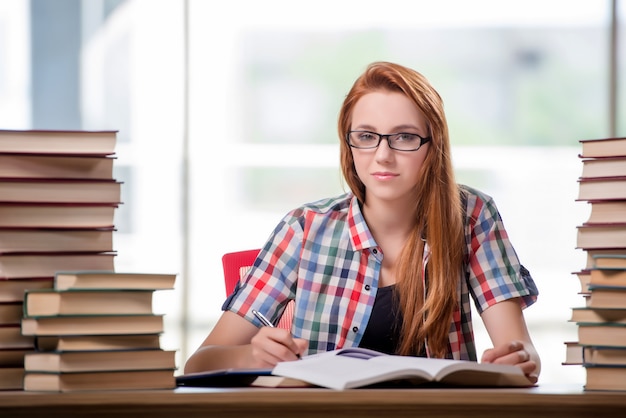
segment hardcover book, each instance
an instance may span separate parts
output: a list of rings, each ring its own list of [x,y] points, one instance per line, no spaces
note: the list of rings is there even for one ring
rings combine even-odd
[[[24,370],[22,367],[0,367],[0,390],[20,390],[23,388]]]
[[[152,314],[153,290],[76,290],[60,291],[52,290],[28,290],[25,294],[23,309],[24,316],[86,315],[96,315],[117,314],[121,315]]]
[[[87,203],[116,204],[121,203],[121,182],[113,180],[55,179],[49,179],[7,178],[0,178],[0,202],[39,203]]]
[[[30,154],[4,154],[0,153],[0,177],[33,178],[53,178],[60,179],[64,178],[75,179],[99,179],[101,180],[113,178],[113,166],[114,158],[101,156],[78,156],[60,155],[40,154],[36,155]]]
[[[301,361],[281,362],[274,367],[272,374],[278,376],[301,380],[317,386],[340,390],[396,382],[405,382],[412,385],[431,383],[453,386],[488,387],[528,387],[533,385],[525,376],[520,368],[510,365],[480,363],[468,361],[389,355],[361,348],[346,348],[303,357]]]
[[[134,349],[139,350],[160,349],[160,334],[155,333],[153,334],[104,335],[46,336],[39,336],[35,338],[35,346],[38,351],[82,351],[93,350],[97,351],[104,350],[127,350]]]
[[[626,347],[616,347],[594,346],[584,346],[583,351],[583,364],[589,366],[599,365],[612,366],[626,366]]]
[[[49,352],[34,352],[26,354],[24,360],[24,367],[27,373],[34,372],[66,373],[73,372],[142,370],[175,369],[175,351],[158,350],[131,350],[97,351]]]
[[[602,255],[607,256],[605,255],[619,256],[626,257],[626,247],[621,248],[617,247],[610,248],[605,246],[605,248],[591,249],[585,249],[586,256],[586,269],[596,268],[596,261],[593,259],[598,255]]]
[[[619,391],[626,391],[626,366],[585,366],[586,376],[586,382],[584,386],[585,390],[596,390]]]
[[[604,253],[597,253],[592,255],[593,263],[596,268],[609,270],[613,269],[617,271],[626,270],[626,254]]]
[[[14,253],[4,254],[0,253],[0,278],[13,279],[54,277],[55,273],[61,270],[75,269],[80,270],[90,269],[99,270],[113,270],[116,253],[112,252],[92,253],[67,253],[63,252],[55,253],[45,253]]]
[[[608,268],[597,268],[589,270],[589,286],[594,285],[617,286],[621,286],[626,287],[626,269]]]
[[[582,144],[582,151],[580,155],[581,158],[594,158],[609,157],[626,156],[626,137],[612,137],[610,138],[588,139],[578,141]]]
[[[600,200],[626,200],[626,176],[619,176],[621,177],[601,178],[579,178],[579,189],[578,200],[585,200],[589,201]]]
[[[0,348],[0,367],[18,367],[23,369],[24,363],[24,358],[26,354],[34,351],[34,347],[18,347],[14,348]]]
[[[583,225],[577,227],[577,248],[586,249],[620,248],[626,248],[626,223],[622,223],[620,224],[605,224]]]
[[[11,279],[3,278],[0,273],[0,302],[23,302],[25,291],[29,289],[48,289],[52,288],[53,282],[53,277]]]
[[[589,289],[590,293],[587,302],[587,306],[591,308],[622,308],[626,307],[626,286],[603,285],[597,284],[590,284]]]
[[[591,209],[589,217],[586,224],[601,224],[622,223],[626,223],[626,200],[609,200],[605,201],[592,201],[588,202]]]
[[[58,130],[0,130],[0,152],[7,153],[30,153],[39,154],[43,153],[58,154],[97,155],[108,155],[113,154],[117,140],[117,131],[80,131]]]
[[[626,325],[626,307],[612,308],[602,308],[580,307],[572,308],[572,313],[570,318],[570,322],[581,323],[610,323],[608,322],[622,323]]]
[[[565,360],[561,365],[582,365],[584,360],[583,359],[584,353],[583,346],[576,341],[569,341],[565,342],[566,350]]]
[[[21,324],[23,336],[50,336],[73,335],[114,335],[137,334],[154,334],[163,332],[163,315],[87,315],[83,316],[69,315],[67,316],[24,317]]]
[[[607,157],[603,158],[587,159],[582,161],[583,166],[581,178],[592,178],[615,177],[623,176],[626,171],[626,157]]]
[[[54,281],[54,288],[57,290],[80,289],[135,289],[162,290],[173,289],[176,277],[176,274],[162,273],[126,273],[103,269],[104,270],[78,271],[58,271],[55,276]]]
[[[114,216],[117,204],[75,204],[62,202],[49,204],[37,203],[0,203],[0,227],[31,228],[43,227],[54,228],[110,228],[114,226]]]
[[[626,347],[626,323],[606,322],[608,323],[578,323],[578,342],[583,345],[614,347]]]
[[[114,228],[86,229],[29,228],[0,228],[0,253],[33,252],[113,252],[113,238]]]
[[[9,349],[22,348],[34,348],[34,338],[22,334],[19,324],[17,325],[12,325],[6,325],[0,326],[0,349],[4,349],[11,348]]]
[[[19,325],[22,317],[23,306],[23,302],[12,301],[14,302],[0,302],[0,325]]]
[[[176,385],[173,369],[165,370],[112,371],[61,373],[42,373],[36,372],[26,373],[24,377],[24,390],[31,391],[72,392],[100,390],[129,390],[158,389],[174,389]]]

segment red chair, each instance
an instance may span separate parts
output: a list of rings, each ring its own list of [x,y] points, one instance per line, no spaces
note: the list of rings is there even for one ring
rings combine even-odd
[[[246,272],[253,264],[260,250],[261,249],[253,249],[251,250],[247,250],[235,252],[227,253],[223,255],[222,260],[224,275],[226,292],[227,296],[232,293],[236,285]],[[246,271],[242,271],[245,267]]]
[[[227,253],[222,256],[222,261],[226,292],[227,296],[231,294],[235,288],[236,285],[244,276],[252,266],[261,249],[253,249]],[[276,326],[279,328],[290,329],[294,311],[294,302],[290,301],[287,305],[283,314]]]

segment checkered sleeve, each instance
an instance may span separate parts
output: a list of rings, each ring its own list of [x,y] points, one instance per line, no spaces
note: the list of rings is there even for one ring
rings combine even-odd
[[[466,220],[467,268],[466,274],[469,288],[479,313],[498,302],[519,297],[522,308],[529,306],[536,301],[538,293],[536,286],[528,270],[522,266],[510,241],[499,212],[492,198],[478,191],[465,186],[467,216]]]
[[[252,313],[253,309],[262,313],[274,323],[278,322],[289,300],[294,299],[302,241],[302,231],[303,209],[296,209],[285,216],[276,227],[261,250],[251,269],[238,285],[223,305],[221,309],[231,311],[244,317],[257,326],[262,325]]]

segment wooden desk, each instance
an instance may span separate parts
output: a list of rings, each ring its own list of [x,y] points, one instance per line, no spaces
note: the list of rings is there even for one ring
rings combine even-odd
[[[579,386],[565,387],[558,386],[527,389],[360,389],[344,391],[335,391],[323,389],[276,389],[254,388],[226,389],[200,389],[186,388],[173,391],[140,391],[67,393],[63,394],[47,393],[0,391],[0,417],[12,418],[63,417],[113,417],[117,418],[134,417],[156,418],[165,417],[250,417],[254,418],[299,417],[374,417],[378,418],[393,417],[559,417],[624,417],[626,412],[626,394],[617,392],[583,392]]]

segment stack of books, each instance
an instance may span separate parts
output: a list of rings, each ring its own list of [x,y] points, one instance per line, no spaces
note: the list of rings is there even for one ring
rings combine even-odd
[[[0,130],[0,389],[21,389],[22,385],[24,352],[33,349],[34,341],[20,334],[20,318],[25,290],[51,288],[55,271],[83,269],[113,270],[115,253],[113,249],[114,211],[120,203],[121,183],[113,179],[113,164],[117,133],[113,131],[34,131]]]
[[[582,174],[579,179],[579,191],[578,200],[590,204],[590,216],[585,222],[577,227],[577,247],[586,252],[586,264],[582,269],[574,273],[580,281],[580,293],[584,299],[582,306],[573,308],[571,319],[577,326],[578,341],[566,343],[567,350],[565,364],[581,364],[585,369],[586,375],[585,390],[617,390],[626,391],[626,138],[607,138],[592,140],[582,140],[582,151],[579,156],[583,162]]]
[[[156,389],[172,389],[176,387],[175,376],[175,351],[163,350],[160,345],[160,336],[164,330],[163,316],[153,312],[153,295],[155,291],[174,288],[176,274],[102,272],[98,271],[57,272],[52,289],[27,290],[24,299],[24,313],[21,322],[22,335],[35,338],[36,351],[26,353],[24,361],[24,390],[61,392],[99,390]]]

